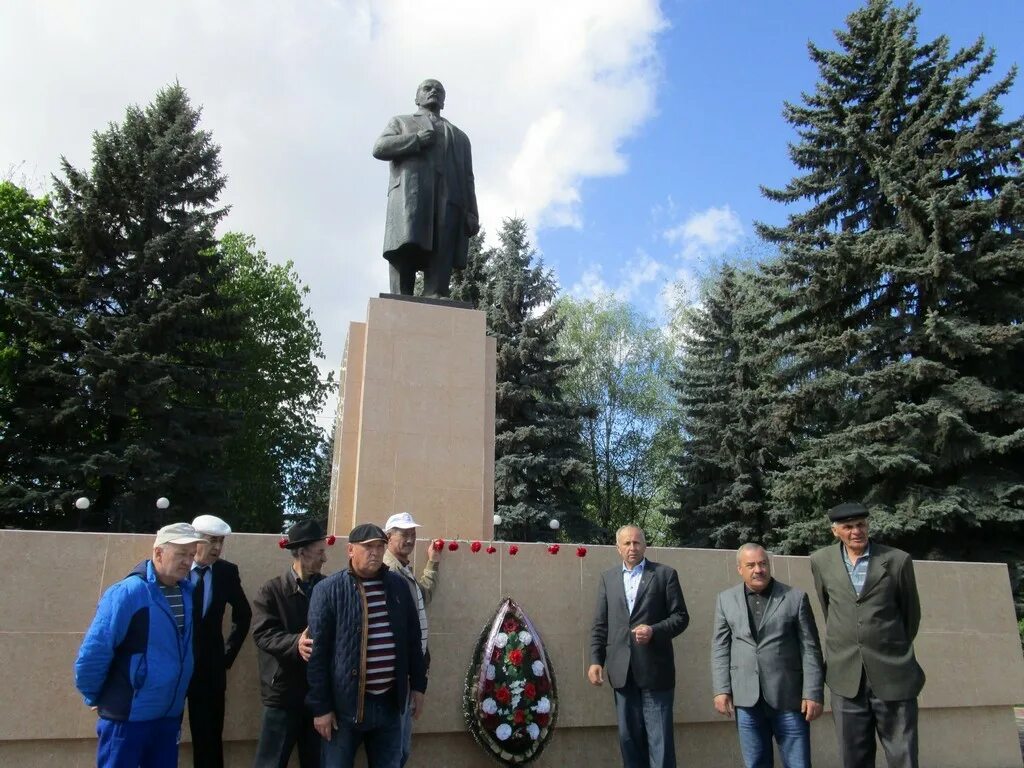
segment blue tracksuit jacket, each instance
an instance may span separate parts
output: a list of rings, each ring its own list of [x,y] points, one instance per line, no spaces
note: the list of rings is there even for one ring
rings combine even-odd
[[[185,698],[193,669],[192,585],[188,579],[180,581],[185,611],[184,631],[180,633],[168,603],[160,589],[151,560],[138,564],[129,576],[108,588],[101,598],[93,621],[83,640],[75,665],[75,684],[89,706],[96,706],[101,717],[111,720],[144,721],[182,715]]]

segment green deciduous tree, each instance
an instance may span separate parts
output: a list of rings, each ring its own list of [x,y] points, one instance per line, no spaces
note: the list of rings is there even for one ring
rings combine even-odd
[[[595,524],[595,541],[608,542],[620,526],[632,522],[644,528],[651,543],[662,541],[665,522],[662,512],[669,504],[673,481],[673,456],[677,450],[678,425],[675,419],[670,378],[674,360],[671,339],[652,320],[627,303],[608,295],[595,300],[560,299],[557,307],[564,324],[558,337],[560,357],[577,361],[567,373],[564,390],[568,400],[581,410],[581,438],[590,472],[579,490],[587,517]]]
[[[765,191],[770,198],[788,204],[807,203],[781,227],[760,226],[763,236],[780,245],[783,257],[766,268],[777,285],[780,315],[772,334],[781,347],[785,386],[778,411],[797,448],[771,487],[773,503],[785,525],[783,544],[802,550],[828,534],[821,517],[823,510],[846,497],[862,498],[873,506],[876,531],[919,552],[967,558],[990,557],[994,548],[1019,546],[1024,512],[1024,255],[1021,177],[1022,120],[1003,121],[999,102],[1013,83],[1015,70],[986,86],[996,57],[981,43],[951,53],[946,37],[920,44],[915,25],[918,8],[874,0],[849,16],[835,51],[809,45],[820,78],[815,91],[784,110],[800,136],[790,153],[801,173],[782,189]]]
[[[222,289],[230,306],[241,308],[241,336],[231,354],[237,361],[237,384],[225,393],[220,405],[239,415],[240,425],[223,443],[222,470],[233,522],[239,530],[278,531],[284,515],[297,516],[309,511],[320,517],[326,516],[326,504],[319,510],[319,494],[310,487],[322,475],[324,435],[315,420],[333,386],[333,377],[322,379],[315,360],[323,359],[320,333],[304,300],[309,289],[302,284],[291,263],[271,264],[252,237],[232,232],[223,238],[219,248],[229,276]],[[316,509],[305,509],[308,504],[317,505]],[[329,446],[327,452],[329,486]]]

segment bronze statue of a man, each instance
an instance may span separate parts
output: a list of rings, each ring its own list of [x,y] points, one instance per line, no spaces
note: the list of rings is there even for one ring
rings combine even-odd
[[[390,287],[393,294],[412,295],[417,271],[424,271],[424,295],[435,298],[448,297],[451,269],[465,267],[469,238],[479,231],[479,223],[469,140],[465,133],[439,115],[445,101],[445,89],[439,81],[428,78],[418,86],[415,102],[418,108],[414,114],[394,116],[373,147],[373,157],[391,162],[383,256],[390,262]]]

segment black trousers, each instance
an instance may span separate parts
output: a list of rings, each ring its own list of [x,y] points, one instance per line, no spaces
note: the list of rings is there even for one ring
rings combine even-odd
[[[193,761],[194,768],[224,768],[222,736],[225,713],[225,689],[217,685],[204,685],[202,679],[193,678],[188,695],[188,706],[190,730],[192,739]]]
[[[883,701],[875,696],[863,672],[857,697],[846,698],[832,692],[833,715],[843,768],[875,768],[876,733],[884,751],[888,768],[918,768],[918,700]]]
[[[302,706],[292,709],[282,709],[264,706],[262,716],[262,725],[253,768],[286,768],[293,749],[297,747],[300,768],[320,768],[321,740],[313,727],[313,716]]]

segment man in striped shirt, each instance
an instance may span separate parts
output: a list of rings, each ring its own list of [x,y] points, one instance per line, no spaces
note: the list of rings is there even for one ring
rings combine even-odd
[[[314,726],[323,740],[321,747],[321,768],[352,768],[359,745],[365,745],[369,768],[400,768],[402,753],[402,715],[408,705],[415,719],[422,713],[426,676],[418,611],[406,582],[383,564],[386,536],[378,526],[364,523],[350,531],[348,545],[349,567],[323,580],[313,592],[309,610],[309,633],[314,643],[307,669],[309,688],[306,702],[314,717]]]

